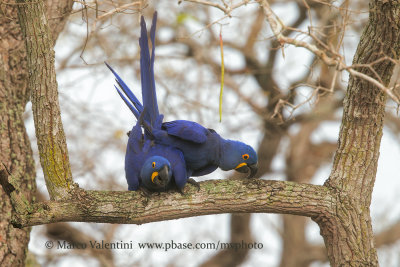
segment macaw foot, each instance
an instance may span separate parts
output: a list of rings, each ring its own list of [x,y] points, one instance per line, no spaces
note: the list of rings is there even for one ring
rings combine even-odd
[[[195,186],[196,188],[197,186],[197,191],[201,190],[200,189],[200,184],[193,179],[194,178],[189,178],[187,181],[187,183],[189,183]]]
[[[150,198],[152,194],[153,193],[146,188],[142,186],[141,185],[140,189],[143,193],[145,196],[145,197]]]
[[[187,183],[194,185],[196,187],[197,187],[198,190],[197,191],[201,190],[200,189],[200,184],[193,179],[194,178],[189,178],[187,181]],[[183,188],[176,187],[178,192],[182,195],[184,196],[186,194],[183,192]]]
[[[176,187],[178,192],[183,196],[186,194],[183,192],[183,188],[180,188]]]

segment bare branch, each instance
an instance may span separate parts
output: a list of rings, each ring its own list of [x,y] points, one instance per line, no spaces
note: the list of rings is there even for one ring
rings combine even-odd
[[[400,101],[398,97],[393,94],[393,88],[388,88],[381,83],[375,79],[367,75],[355,70],[351,68],[346,68],[347,71],[352,75],[363,79],[373,84],[383,91],[392,98],[392,100],[396,102],[398,104],[400,104]]]
[[[321,50],[316,46],[309,43],[292,38],[286,37],[288,36],[283,35],[283,31],[287,28],[283,23],[273,12],[266,0],[263,0],[260,2],[265,14],[268,21],[274,34],[277,39],[281,44],[288,43],[296,46],[297,47],[301,47],[305,48],[316,55],[328,65],[331,66],[335,66],[339,63],[337,60],[330,57],[322,50]]]
[[[13,220],[14,224],[20,227],[66,221],[86,222],[142,224],[152,222],[212,214],[231,213],[285,213],[313,217],[325,216],[331,212],[331,208],[335,205],[336,198],[332,197],[328,188],[322,186],[290,182],[253,179],[241,179],[239,180],[213,180],[200,183],[200,189],[198,193],[196,188],[190,185],[185,195],[168,192],[155,195],[150,198],[144,197],[139,192],[99,191],[87,191],[77,188],[74,195],[69,200],[43,202],[34,204],[26,210],[30,215],[19,216],[16,213]]]
[[[115,9],[110,10],[99,16],[97,16],[92,25],[91,33],[92,32],[96,29],[97,22],[100,20],[102,20],[117,13],[124,11],[133,6],[140,6],[136,9],[139,10],[141,9],[141,1],[137,1],[137,2],[128,3],[114,8]]]
[[[203,0],[183,0],[186,2],[190,2],[203,5],[214,7],[219,9],[224,12],[227,16],[231,17],[231,12],[236,9],[240,7],[249,3],[251,1],[249,0],[243,0],[243,1],[231,6],[228,6],[224,1],[224,6],[211,2]]]
[[[381,247],[386,245],[390,245],[396,242],[400,239],[400,222],[398,221],[385,230],[379,233],[375,236],[375,242],[377,247]]]
[[[47,237],[56,240],[64,240],[72,244],[78,244],[82,243],[89,244],[91,240],[95,240],[94,236],[68,224],[69,223],[57,223],[53,224],[48,224],[46,227],[46,233]],[[99,261],[103,267],[115,267],[113,254],[111,250],[104,250],[100,251],[96,249],[94,249],[90,246],[88,246],[88,251],[91,256]],[[73,253],[79,253],[79,250],[74,250]],[[113,227],[114,225],[110,226]]]
[[[344,70],[348,71],[352,75],[361,78],[373,84],[379,88],[392,98],[393,101],[400,105],[400,101],[398,97],[393,94],[393,88],[388,88],[383,84],[379,81],[369,76],[359,72],[350,67],[346,66],[342,61],[342,57],[325,47],[326,51],[336,55],[336,57],[334,58],[328,56],[325,51],[320,49],[316,46],[309,43],[285,36],[282,32],[287,28],[283,23],[273,12],[271,8],[266,0],[262,0],[261,5],[273,32],[278,41],[282,44],[288,43],[293,45],[297,47],[301,47],[305,48],[320,58],[323,62],[329,66],[337,66],[339,70]],[[311,34],[307,34],[312,37],[315,41],[319,39]],[[386,60],[388,58],[383,56],[382,60]],[[375,62],[368,64],[371,66]]]

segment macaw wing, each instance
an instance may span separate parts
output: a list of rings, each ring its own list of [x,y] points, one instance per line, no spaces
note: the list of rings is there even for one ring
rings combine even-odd
[[[186,166],[183,154],[180,150],[174,149],[175,153],[169,157],[169,160],[173,162],[173,174],[175,181],[176,186],[180,189],[182,189],[185,185],[188,179],[189,178],[187,173]]]
[[[132,131],[128,142],[128,147],[127,152],[125,158],[125,174],[128,185],[128,190],[132,191],[136,191],[139,187],[140,183],[140,171],[139,166],[141,166],[138,161],[138,157],[142,158],[140,152],[136,152],[133,148],[134,147],[139,148],[133,143],[129,141],[133,140],[131,141],[137,141],[133,139],[131,139],[132,133]]]
[[[143,150],[143,143],[144,143],[142,131],[141,127],[139,123],[137,123],[132,129],[129,135],[128,144],[127,153],[130,151],[137,154],[142,152]]]
[[[170,135],[189,141],[201,144],[207,141],[207,129],[202,126],[199,124],[191,121],[181,120],[175,120],[177,121],[165,122],[161,125],[167,132]]]
[[[128,185],[128,190],[131,191],[136,191],[139,187],[140,182],[139,179],[140,179],[138,173],[134,172],[136,171],[130,168],[126,168],[126,177]]]
[[[143,105],[146,109],[146,113],[143,119],[148,122],[153,126],[154,126],[156,122],[159,115],[156,93],[154,74],[154,70],[155,32],[156,28],[157,12],[154,12],[153,19],[150,33],[150,37],[152,44],[152,54],[150,58],[146,24],[142,15],[141,20],[141,35],[139,39],[140,51],[140,63],[141,77],[142,93]]]

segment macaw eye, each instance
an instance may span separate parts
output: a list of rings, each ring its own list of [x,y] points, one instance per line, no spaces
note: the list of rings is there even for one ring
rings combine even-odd
[[[243,153],[242,158],[245,160],[249,159],[249,155],[248,154],[244,154]]]
[[[156,164],[155,162],[152,162],[152,168],[155,168]]]

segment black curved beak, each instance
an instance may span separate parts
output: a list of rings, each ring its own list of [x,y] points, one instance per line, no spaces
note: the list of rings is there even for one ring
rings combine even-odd
[[[257,164],[252,165],[248,165],[246,164],[240,167],[234,169],[241,173],[249,173],[248,177],[246,178],[253,178],[256,174],[258,170],[258,168]]]
[[[256,174],[258,170],[258,168],[257,164],[253,164],[255,165],[250,165],[248,166],[250,170],[250,173],[248,177],[246,178],[253,178]]]
[[[168,182],[169,177],[168,176],[169,170],[168,166],[164,166],[158,173],[158,174],[154,179],[154,183],[159,185],[162,186],[166,186]]]

